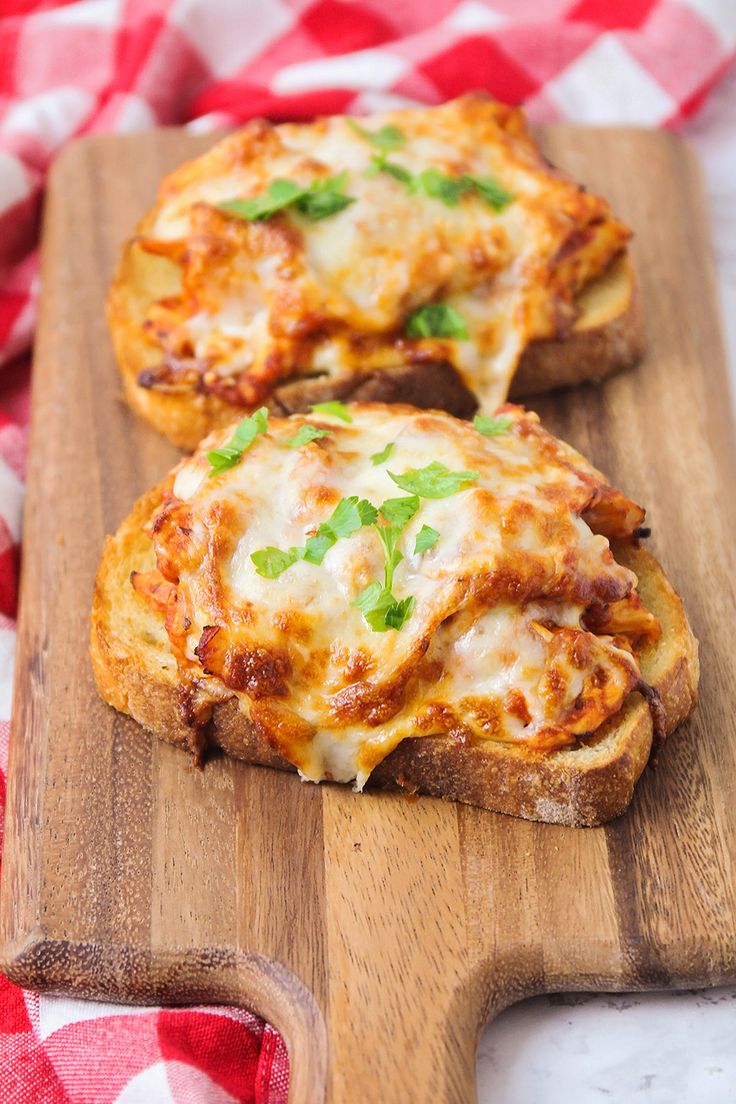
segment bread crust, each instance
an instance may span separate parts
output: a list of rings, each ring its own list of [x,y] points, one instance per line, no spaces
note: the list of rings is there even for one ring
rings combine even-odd
[[[574,826],[596,826],[621,814],[630,803],[636,783],[649,758],[652,741],[652,722],[649,708],[639,693],[631,693],[620,713],[582,746],[545,753],[499,743],[464,745],[447,736],[425,736],[405,739],[373,772],[368,786],[434,795],[529,819]],[[95,585],[91,623],[91,658],[98,689],[104,700],[168,742],[184,748],[190,746],[191,730],[180,715],[176,664],[170,654],[162,618],[129,585],[130,572],[155,567],[152,545],[140,529],[160,500],[160,487],[141,497],[116,534],[106,542]],[[662,638],[640,655],[643,678],[658,690],[664,705],[668,734],[689,714],[695,704],[699,672],[698,651],[681,602],[655,558],[641,547],[616,547],[616,558],[637,572],[642,601],[662,621]],[[208,741],[231,756],[256,764],[293,771],[291,764],[265,742],[231,698],[216,705],[207,733]]]
[[[139,385],[138,374],[157,363],[161,352],[146,337],[142,324],[151,303],[177,291],[178,269],[168,259],[144,252],[136,239],[147,234],[155,219],[156,208],[140,222],[136,235],[126,244],[107,299],[107,319],[116,358],[122,377],[125,396],[131,408],[179,447],[191,452],[205,435],[232,422],[239,409],[215,395],[192,392],[169,394]],[[523,354],[510,388],[511,399],[601,379],[637,364],[644,350],[643,311],[633,264],[627,252],[613,260],[605,272],[579,296],[579,319],[564,339],[533,341]],[[306,411],[311,403],[332,400],[404,402],[424,408],[443,409],[459,417],[469,417],[477,409],[478,401],[451,365],[430,363],[398,366],[362,373],[295,379],[275,389],[268,406],[275,413]]]
[[[645,348],[644,314],[641,293],[633,264],[626,254],[614,262],[609,271],[581,297],[579,320],[571,333],[565,338],[533,341],[525,350],[512,382],[510,398],[515,400],[562,387],[573,386],[587,382],[597,383],[618,372],[635,366],[643,356]],[[617,285],[616,302],[609,305],[604,292],[609,284]],[[599,290],[604,296],[604,302],[594,309],[592,303]]]

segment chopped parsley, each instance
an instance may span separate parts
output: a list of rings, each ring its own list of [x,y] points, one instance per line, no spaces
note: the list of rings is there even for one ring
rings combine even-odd
[[[439,199],[447,206],[453,207],[458,205],[460,198],[468,192],[473,190],[474,186],[469,177],[465,176],[455,177],[447,175],[435,167],[430,167],[419,174],[414,178],[412,191],[422,192],[429,197]]]
[[[357,496],[353,496],[341,500],[335,509],[327,524],[337,537],[346,537],[351,535],[362,527],[374,524],[377,516],[376,508],[366,499],[359,500]]]
[[[401,629],[413,611],[415,604],[414,596],[410,596],[398,601],[389,590],[379,582],[375,581],[367,586],[355,601],[354,605],[359,608],[369,626],[375,631],[382,632],[392,629],[397,630]]]
[[[411,338],[452,338],[464,340],[468,338],[468,331],[464,320],[454,307],[446,303],[436,302],[424,305],[411,313],[406,320],[405,327],[406,335]]]
[[[371,455],[370,459],[373,465],[376,466],[386,461],[392,453],[395,443],[389,442],[384,449]]]
[[[506,434],[513,423],[513,419],[507,415],[493,416],[488,416],[480,414],[476,414],[473,420],[473,425],[479,432],[485,436],[490,437],[500,436]]]
[[[456,176],[445,173],[435,166],[431,166],[415,175],[402,165],[388,160],[385,151],[372,156],[372,167],[368,170],[369,174],[380,172],[386,173],[407,187],[408,191],[413,194],[423,194],[431,198],[439,200],[449,207],[456,207],[463,195],[474,194],[481,198],[498,213],[502,210],[514,199],[513,194],[507,191],[494,176],[483,176],[466,173]]]
[[[310,409],[313,413],[331,416],[339,419],[346,423],[352,423],[353,420],[346,406],[338,400],[310,405]]]
[[[281,442],[288,447],[294,449],[299,448],[313,441],[333,435],[330,430],[321,429],[308,423],[301,425],[294,436]]]
[[[461,490],[469,483],[479,479],[479,473],[472,471],[453,472],[435,461],[424,468],[409,470],[400,475],[388,472],[393,481],[410,494],[400,497],[387,499],[377,508],[367,500],[353,496],[340,500],[328,520],[320,525],[315,534],[307,539],[303,547],[293,547],[285,551],[271,546],[252,553],[251,558],[259,575],[266,578],[276,578],[299,560],[320,565],[327,551],[341,538],[348,537],[364,527],[372,527],[376,532],[384,553],[384,580],[375,580],[366,586],[353,603],[373,631],[401,630],[415,608],[415,598],[411,594],[399,599],[393,593],[394,572],[405,557],[398,544],[407,526],[421,508],[421,498],[444,498]],[[414,555],[435,546],[440,536],[438,531],[424,524],[415,537]]]
[[[272,546],[252,553],[251,558],[256,567],[257,573],[266,578],[276,578],[300,558],[299,549],[293,548],[286,552]]]
[[[514,196],[504,188],[494,176],[480,176],[467,174],[462,178],[468,181],[485,201],[496,211],[500,211],[513,201]]]
[[[417,534],[415,543],[414,552],[415,555],[420,553],[435,546],[440,536],[439,532],[430,526],[424,524]]]
[[[272,181],[264,193],[250,198],[228,200],[216,205],[222,212],[250,221],[266,220],[281,211],[292,207],[314,222],[339,212],[355,201],[355,197],[347,195],[344,191],[347,181],[347,172],[336,176],[318,179],[305,186],[286,178],[278,178]]]
[[[397,545],[403,531],[420,507],[420,499],[413,495],[408,497],[385,500],[378,511],[386,523],[373,522],[384,551],[384,582],[375,581],[367,586],[353,603],[360,610],[369,626],[375,631],[399,630],[413,612],[415,604],[414,596],[409,596],[399,601],[392,592],[394,570],[404,557]]]
[[[413,184],[414,178],[411,172],[403,166],[394,162],[389,161],[385,154],[380,154],[371,156],[372,168],[368,170],[368,174],[380,172],[390,175],[399,182],[411,187]]]
[[[293,547],[286,551],[271,547],[253,552],[250,557],[259,575],[268,578],[275,578],[301,559],[316,565],[321,564],[327,551],[342,537],[348,537],[365,525],[371,525],[376,521],[378,511],[367,499],[359,500],[357,496],[351,496],[340,501],[328,520],[320,525],[315,535],[308,538],[303,547]]]
[[[320,565],[322,562],[327,551],[336,543],[337,537],[331,529],[326,524],[319,527],[317,534],[307,539],[303,548],[301,558],[310,563]]]
[[[439,462],[435,461],[420,469],[409,469],[402,474],[388,473],[393,482],[402,489],[421,498],[440,499],[453,495],[465,488],[467,484],[479,480],[479,472],[471,470],[453,472]]]
[[[420,502],[418,495],[412,495],[407,497],[388,499],[380,506],[379,511],[389,524],[401,531],[419,510]]]
[[[210,464],[210,476],[216,475],[233,467],[250,447],[257,436],[266,432],[268,423],[268,411],[266,407],[261,407],[251,415],[243,419],[236,428],[229,442],[220,448],[212,450],[207,453],[207,458]]]
[[[384,153],[400,148],[406,143],[406,137],[400,129],[390,124],[385,125],[375,131],[371,131],[361,125],[355,119],[348,118],[347,121],[350,126],[359,136]]]

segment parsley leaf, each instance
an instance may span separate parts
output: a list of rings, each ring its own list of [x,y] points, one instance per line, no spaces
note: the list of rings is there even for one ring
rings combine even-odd
[[[309,408],[313,413],[331,416],[339,419],[348,424],[352,423],[353,419],[349,412],[347,406],[338,400],[314,404]]]
[[[420,507],[420,501],[417,495],[386,500],[377,511],[385,519],[386,524],[373,523],[384,550],[384,583],[376,581],[368,585],[353,604],[361,610],[366,621],[375,632],[401,628],[414,609],[415,599],[410,596],[398,601],[392,593],[393,574],[396,567],[404,558],[397,544],[405,527]]]
[[[506,434],[513,423],[513,418],[504,415],[498,416],[487,416],[480,414],[476,414],[473,420],[474,427],[482,434],[488,437],[500,436]]]
[[[472,193],[477,194],[497,212],[503,210],[514,198],[513,194],[507,191],[494,176],[483,176],[465,173],[459,176],[453,176],[445,173],[435,166],[431,166],[415,175],[403,166],[387,159],[386,152],[397,146],[381,146],[383,152],[372,156],[372,166],[368,171],[369,175],[378,172],[387,173],[406,186],[412,194],[422,193],[431,198],[440,200],[447,206],[452,207],[457,206],[462,196]]]
[[[415,495],[407,497],[388,499],[380,506],[379,511],[390,524],[403,529],[408,522],[416,513],[420,506],[420,499]]]
[[[348,118],[347,121],[351,128],[361,137],[383,152],[388,152],[402,147],[406,143],[406,138],[402,131],[390,124],[384,125],[376,131],[371,131],[359,124],[356,120]]]
[[[248,450],[257,436],[266,432],[268,423],[268,411],[266,407],[261,407],[252,414],[243,419],[236,428],[229,442],[220,448],[212,450],[207,453],[207,458],[210,464],[210,476],[214,476],[234,466],[241,458],[244,452]]]
[[[457,206],[461,197],[475,187],[472,181],[468,176],[454,177],[443,173],[435,167],[430,167],[416,176],[413,183],[413,190],[424,192],[427,196],[441,200],[446,205],[452,207]]]
[[[369,626],[375,631],[386,631],[389,627],[386,623],[386,611],[396,602],[389,589],[383,586],[378,581],[374,581],[365,588],[354,602],[353,605],[359,608]]]
[[[376,509],[367,499],[358,500],[357,496],[351,496],[340,501],[326,524],[337,537],[348,537],[365,525],[373,525],[378,515]]]
[[[415,600],[413,596],[409,596],[402,600],[396,600],[390,590],[375,582],[365,589],[354,604],[360,608],[366,621],[374,631],[383,632],[392,629],[401,629],[415,607]]]
[[[401,629],[415,607],[415,598],[411,596],[399,601],[395,599],[389,588],[382,586],[377,580],[366,587],[353,604],[360,609],[366,621],[374,631],[384,632],[390,629]]]
[[[394,443],[389,442],[384,449],[371,455],[370,459],[373,465],[376,466],[386,461],[389,457],[394,447]]]
[[[313,564],[320,565],[322,562],[327,551],[336,543],[337,537],[335,533],[326,525],[321,525],[318,530],[316,535],[309,537],[305,543],[302,558],[306,561]]]
[[[296,201],[296,205],[299,211],[312,221],[316,221],[337,213],[354,202],[356,198],[345,194],[343,190],[347,182],[347,173],[343,172],[337,176],[314,181],[304,195]]]
[[[266,578],[276,578],[301,558],[301,549],[293,548],[285,552],[272,546],[251,553],[251,559],[254,564],[259,575]]]
[[[318,428],[308,423],[300,426],[295,435],[291,438],[287,439],[282,442],[285,446],[294,449],[299,448],[313,441],[332,435],[331,431]]]
[[[394,525],[376,525],[375,528],[384,549],[385,562],[384,567],[384,585],[386,589],[390,590],[393,580],[393,574],[396,567],[404,559],[403,554],[396,546],[401,534],[401,529]]]
[[[385,611],[384,618],[386,628],[401,629],[406,621],[412,613],[415,606],[415,600],[414,596],[408,596],[402,600],[393,602]]]
[[[371,172],[382,172],[391,176],[399,182],[409,186],[413,186],[414,178],[411,172],[403,166],[394,162],[390,162],[383,153],[379,155],[372,155],[371,160],[373,168]]]
[[[218,209],[223,212],[249,221],[264,220],[281,210],[291,205],[304,194],[305,188],[290,179],[278,178],[271,182],[265,192],[249,198],[228,200],[217,204]]]
[[[472,470],[453,472],[441,463],[435,461],[420,469],[409,469],[402,474],[388,473],[393,482],[403,490],[422,498],[441,499],[455,494],[464,489],[466,485],[479,479],[479,472]]]
[[[515,197],[505,189],[494,176],[478,176],[466,173],[462,179],[466,180],[494,210],[500,211],[508,205]]]
[[[301,559],[316,565],[321,564],[327,551],[342,537],[348,537],[362,527],[375,524],[378,514],[376,508],[366,499],[359,500],[357,496],[351,496],[340,501],[327,521],[320,525],[316,534],[308,538],[303,547],[292,547],[287,552],[271,547],[251,553],[251,558],[259,575],[269,578],[275,578]]]
[[[468,335],[466,324],[462,317],[451,305],[440,302],[426,304],[412,312],[406,320],[405,331],[409,338],[429,338],[433,337],[467,339]]]
[[[419,531],[416,537],[414,552],[415,555],[436,545],[440,535],[438,531],[428,525],[424,524]]]
[[[305,186],[285,178],[277,178],[271,182],[265,192],[253,197],[230,200],[217,204],[219,210],[247,221],[264,220],[281,211],[293,206],[311,220],[316,221],[338,212],[354,202],[356,198],[345,194],[343,190],[347,182],[347,172],[336,176],[318,179]]]

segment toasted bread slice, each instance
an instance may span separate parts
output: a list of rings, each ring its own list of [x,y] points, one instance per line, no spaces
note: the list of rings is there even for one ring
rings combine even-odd
[[[374,769],[369,785],[435,795],[530,819],[576,826],[598,825],[621,814],[630,803],[635,785],[650,756],[653,730],[651,712],[639,692],[629,694],[621,711],[588,739],[571,748],[543,752],[495,741],[465,744],[445,735],[406,739]],[[171,651],[163,617],[130,586],[131,572],[148,572],[156,566],[151,540],[141,530],[161,501],[161,487],[141,497],[114,537],[108,538],[96,580],[91,621],[91,657],[101,697],[164,740],[184,748],[191,747],[191,730],[182,718],[179,705],[177,665]],[[662,696],[666,732],[671,732],[690,712],[695,702],[699,668],[696,642],[690,630],[682,604],[655,558],[641,547],[627,545],[615,546],[616,559],[637,573],[639,593],[645,605],[662,623],[661,638],[640,651],[642,677]],[[216,705],[208,730],[208,740],[232,756],[249,762],[289,770],[295,769],[253,727],[232,697]]]
[[[108,322],[130,406],[178,445],[191,450],[206,433],[228,423],[235,414],[268,404],[275,413],[304,411],[310,403],[336,399],[407,402],[464,416],[477,408],[492,409],[506,399],[604,377],[637,362],[643,347],[641,311],[627,243],[632,233],[602,199],[568,179],[545,160],[520,111],[474,93],[432,108],[405,108],[357,122],[341,116],[276,126],[256,119],[162,180],[157,202],[124,248],[108,301]],[[300,207],[257,213],[241,207],[284,180],[292,187],[335,185],[347,188],[334,208],[308,217]],[[383,129],[394,134],[397,162],[376,155],[375,139]],[[426,136],[435,142],[429,165]],[[453,312],[442,323],[436,309]]]
[[[630,255],[626,252],[614,260],[604,274],[589,285],[576,300],[580,313],[569,335],[563,339],[534,341],[524,351],[512,383],[511,399],[587,382],[596,382],[637,364],[644,351],[644,326],[640,292]],[[178,285],[178,270],[167,260],[133,247],[126,250],[108,298],[107,310],[114,351],[122,376],[126,399],[133,410],[181,448],[190,452],[208,432],[230,424],[237,409],[214,394],[169,394],[139,385],[139,374],[160,359],[160,351],[146,340],[142,325],[150,303],[173,292]],[[311,404],[333,400],[354,401],[404,402],[427,409],[443,409],[458,417],[470,417],[479,406],[476,398],[449,363],[429,363],[389,367],[351,375],[298,378],[276,388],[267,406],[275,413],[305,412]]]

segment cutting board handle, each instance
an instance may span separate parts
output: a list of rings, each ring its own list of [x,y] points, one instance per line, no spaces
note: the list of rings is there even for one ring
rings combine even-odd
[[[465,907],[464,874],[455,807],[439,802],[426,802],[420,818],[409,801],[375,793],[363,799],[338,786],[323,790],[326,916],[326,966],[320,1003],[325,1025],[327,1044],[327,1101],[331,1104],[400,1104],[414,1100],[423,1104],[467,1104],[475,1100],[475,1062],[478,1037],[487,1018],[513,999],[506,981],[518,972],[508,969],[506,944],[497,948],[498,962],[491,961],[481,932],[470,931]]]
[[[476,1053],[480,1022],[475,1002],[468,999],[468,994],[452,994],[426,975],[412,984],[405,977],[397,987],[377,971],[369,977],[362,973],[353,992],[334,993],[338,1008],[328,1018],[327,1042],[328,1048],[326,1103],[334,1104],[406,1104],[412,1100],[426,1104],[476,1104]]]

